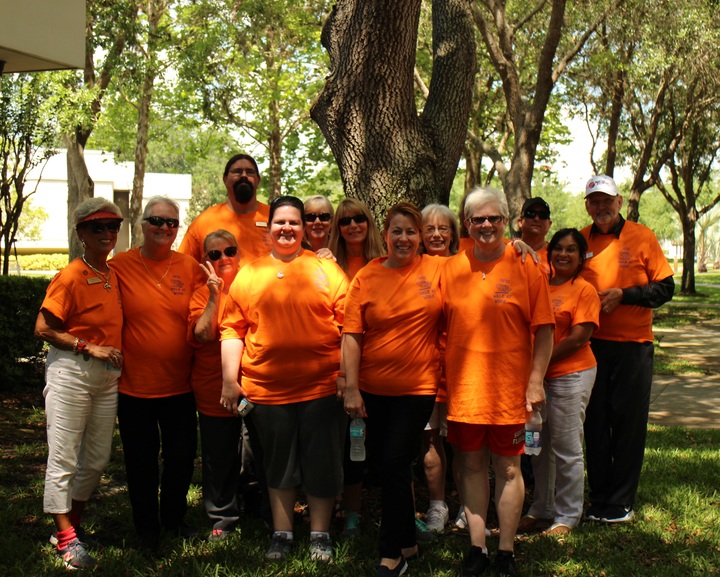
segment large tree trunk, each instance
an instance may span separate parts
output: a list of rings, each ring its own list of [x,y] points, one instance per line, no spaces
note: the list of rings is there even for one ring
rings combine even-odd
[[[73,260],[83,254],[83,248],[75,231],[73,216],[74,211],[82,202],[94,196],[94,182],[90,176],[84,157],[85,144],[88,140],[84,133],[76,134],[72,137],[65,137],[67,149],[67,172],[68,194],[67,200],[68,210],[68,231],[69,259]]]
[[[282,171],[282,136],[280,127],[279,110],[279,104],[277,100],[273,99],[270,104],[270,115],[272,126],[268,144],[269,160],[269,199],[271,200],[281,195],[282,187],[281,183]]]
[[[421,206],[429,202],[447,202],[465,139],[472,95],[472,83],[475,71],[475,43],[469,0],[434,0],[432,7],[433,31],[433,71],[429,94],[423,114],[417,115],[414,90],[414,65],[421,0],[388,3],[383,0],[338,0],[323,29],[322,41],[329,54],[331,72],[325,85],[311,109],[311,115],[322,131],[339,166],[346,195],[365,201],[378,219],[383,219],[388,208],[400,200],[409,200]]]

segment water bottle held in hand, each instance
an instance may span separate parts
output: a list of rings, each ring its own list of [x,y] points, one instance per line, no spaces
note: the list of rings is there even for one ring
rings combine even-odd
[[[365,441],[366,430],[364,420],[361,418],[355,418],[351,421],[349,430],[350,438],[350,460],[357,462],[366,460]]]
[[[542,416],[540,410],[533,410],[532,412],[528,412],[526,416],[525,433],[525,454],[530,455],[539,455],[541,451],[541,440],[540,436],[542,428]]]

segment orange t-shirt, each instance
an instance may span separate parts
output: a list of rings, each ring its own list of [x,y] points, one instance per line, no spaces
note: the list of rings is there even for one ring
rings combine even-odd
[[[525,422],[525,394],[531,369],[533,354],[533,335],[540,325],[554,325],[546,278],[540,268],[529,258],[523,264],[509,244],[504,253],[495,263],[481,263],[474,257],[472,249],[448,258],[441,282],[445,299],[444,306],[447,328],[446,366],[448,394],[448,420],[474,424],[519,424]]]
[[[104,288],[105,281],[85,264],[80,257],[70,263],[55,276],[48,287],[41,308],[46,310],[62,321],[64,330],[76,337],[83,338],[93,344],[101,346],[111,346],[122,350],[122,306],[117,277],[111,270],[109,274],[110,290]]]
[[[363,335],[359,375],[359,385],[361,390],[378,395],[396,396],[407,395],[436,395],[440,375],[440,366],[438,346],[439,322],[442,310],[442,296],[439,286],[441,269],[446,259],[436,256],[420,255],[410,265],[399,268],[388,268],[382,265],[388,257],[374,259],[358,272],[350,286],[346,306],[344,332]]]
[[[584,228],[581,232],[589,244],[587,258],[582,275],[598,292],[613,288],[626,288],[645,285],[662,280],[674,274],[653,232],[648,228],[635,222],[625,221],[619,238],[612,234],[590,234],[591,226]],[[652,309],[635,305],[624,305],[620,304],[611,314],[601,313],[599,329],[594,333],[593,338],[625,342],[653,342]]]
[[[218,204],[210,207],[197,216],[190,225],[178,250],[182,253],[190,255],[199,262],[204,258],[203,242],[208,234],[222,228],[233,234],[238,243],[239,251],[239,264],[240,268],[258,257],[268,254],[272,250],[267,223],[269,216],[269,206],[259,202],[256,212],[245,214],[238,214],[229,209],[225,203]]]
[[[548,258],[548,252],[547,245],[536,252],[540,261],[539,265],[547,277],[549,275],[550,269]]]
[[[194,291],[203,284],[205,275],[197,262],[189,256],[173,251],[170,258],[160,261],[144,259],[144,266],[138,249],[132,249],[115,255],[109,263],[118,274],[123,302],[124,321],[123,334],[123,369],[119,387],[121,393],[143,398],[155,398],[171,396],[190,392],[190,371],[193,351],[187,339],[187,322],[190,300]],[[157,287],[158,280],[162,286]]]
[[[567,338],[572,327],[585,323],[592,323],[596,331],[599,323],[600,300],[594,287],[580,277],[558,286],[550,285],[549,290],[552,308],[555,319],[554,345]],[[588,341],[577,351],[571,355],[550,364],[546,373],[546,378],[553,378],[588,369],[593,367],[597,364]]]
[[[191,300],[188,322],[188,341],[195,347],[194,358],[190,380],[198,411],[205,415],[215,417],[234,417],[220,405],[222,385],[221,347],[219,337],[214,342],[200,343],[194,337],[195,325],[205,309],[209,298],[209,288],[205,285],[195,291]],[[221,293],[218,305],[218,322],[222,319],[223,310],[228,296]]]
[[[475,242],[473,238],[468,236],[469,237],[461,237],[459,240],[459,252],[463,252],[469,249],[474,248]]]
[[[221,339],[245,339],[241,366],[241,384],[250,400],[261,404],[275,405],[300,402],[325,397],[335,393],[340,356],[340,327],[343,323],[343,315],[347,284],[346,275],[333,260],[319,258],[312,251],[302,250],[298,256],[287,265],[269,255],[259,258],[240,270],[230,289],[220,327]],[[278,278],[280,270],[285,277]]]
[[[364,256],[353,256],[347,255],[347,268],[348,266],[347,276],[350,281],[352,281],[356,275],[358,271],[364,267],[368,263]]]

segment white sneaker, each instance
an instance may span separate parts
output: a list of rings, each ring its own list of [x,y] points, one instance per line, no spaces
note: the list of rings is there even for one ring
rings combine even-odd
[[[455,526],[459,529],[462,530],[467,528],[467,520],[464,507],[461,505],[459,509],[458,514],[454,522]]]
[[[425,516],[425,522],[428,528],[435,533],[440,533],[444,531],[445,526],[448,522],[449,518],[449,511],[447,505],[443,503],[443,506],[434,506],[429,508]]]

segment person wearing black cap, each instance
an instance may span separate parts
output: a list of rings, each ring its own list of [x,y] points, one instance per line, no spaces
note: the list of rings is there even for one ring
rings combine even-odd
[[[582,277],[594,286],[601,300],[600,327],[592,336],[591,347],[597,361],[597,375],[587,411],[585,425],[586,456],[591,505],[586,512],[586,519],[611,523],[631,521],[644,455],[653,370],[652,310],[671,300],[674,290],[673,272],[653,232],[647,227],[624,219],[620,213],[623,201],[612,178],[598,174],[586,183],[585,208],[594,223],[580,231],[589,245]]]
[[[524,202],[518,222],[521,233],[521,240],[530,246],[538,255],[540,264],[548,273],[547,246],[546,236],[552,224],[550,208],[547,202],[542,197],[535,197],[529,199]]]

